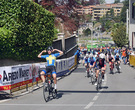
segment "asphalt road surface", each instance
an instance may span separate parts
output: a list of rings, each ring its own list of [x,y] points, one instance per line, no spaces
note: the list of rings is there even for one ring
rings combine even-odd
[[[127,65],[125,65],[121,64],[122,71],[119,75],[119,73],[113,74],[114,75],[110,74],[109,73],[108,63],[105,77],[105,81],[103,82],[102,89],[98,92],[97,93],[95,85],[92,85],[90,79],[86,77],[86,75],[85,68],[80,64],[76,70],[74,71],[69,75],[58,81],[57,87],[58,89],[58,95],[57,99],[50,100],[49,102],[45,102],[43,97],[42,88],[36,90],[32,93],[31,93],[12,99],[1,100],[0,103],[0,110],[51,110],[135,110],[135,69]]]

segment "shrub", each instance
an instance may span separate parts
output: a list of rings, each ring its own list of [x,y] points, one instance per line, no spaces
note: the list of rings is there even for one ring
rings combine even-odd
[[[40,51],[51,45],[54,38],[56,38],[54,24],[54,14],[46,10],[39,5],[35,3],[28,0],[1,0],[0,3],[0,44],[1,48],[3,46],[1,49],[0,58],[10,58],[18,60],[32,60],[36,58]]]

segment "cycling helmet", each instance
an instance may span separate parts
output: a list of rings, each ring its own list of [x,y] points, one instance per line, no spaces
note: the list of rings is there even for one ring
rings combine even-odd
[[[48,52],[49,50],[52,51],[53,49],[52,45],[51,47],[50,45],[47,49]]]
[[[116,56],[119,56],[119,53],[117,53]]]
[[[88,53],[87,55],[86,53],[86,57],[89,57]]]
[[[99,56],[101,59],[105,58],[105,56],[102,52]]]
[[[90,54],[89,57],[93,57],[93,54]]]

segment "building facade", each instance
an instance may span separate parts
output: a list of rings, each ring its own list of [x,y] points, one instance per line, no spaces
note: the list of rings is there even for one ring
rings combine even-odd
[[[102,4],[98,6],[95,6],[93,9],[93,19],[95,20],[100,18],[106,15],[106,13],[110,11],[112,8],[114,11],[114,16],[119,16],[121,12],[123,5],[123,3],[120,3],[116,4]]]
[[[129,0],[129,45],[135,52],[135,0]]]
[[[77,11],[78,15],[89,14],[91,14],[91,16],[93,12],[93,8],[97,6],[97,5],[82,6],[83,5],[79,6],[79,7],[75,9]]]

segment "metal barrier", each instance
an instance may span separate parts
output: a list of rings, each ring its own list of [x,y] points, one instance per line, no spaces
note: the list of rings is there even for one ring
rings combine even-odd
[[[135,55],[129,55],[129,62],[131,66],[135,66]]]
[[[45,62],[43,63],[28,64],[20,65],[8,66],[4,67],[0,67],[0,91],[10,90],[10,94],[14,92],[22,90],[27,91],[30,87],[37,86],[38,88],[39,83],[42,82],[40,78],[38,77],[38,73],[39,69],[44,67],[45,69]],[[66,74],[72,70],[77,64],[76,61],[77,63],[77,55],[75,55],[73,56],[68,58],[56,60],[56,69],[57,77],[60,77]]]

